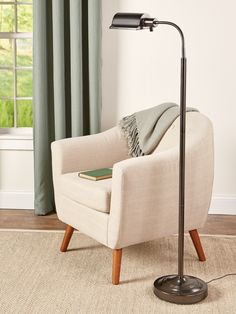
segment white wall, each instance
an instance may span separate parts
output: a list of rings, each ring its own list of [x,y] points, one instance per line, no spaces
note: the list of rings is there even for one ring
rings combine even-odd
[[[209,0],[102,0],[103,10],[103,40],[102,44],[103,54],[103,99],[102,128],[106,129],[116,124],[122,116],[167,101],[179,101],[179,69],[180,41],[177,32],[166,26],[161,26],[152,33],[145,31],[141,32],[129,31],[112,31],[108,29],[113,15],[119,11],[146,12],[157,18],[174,21],[182,27],[186,37],[188,64],[187,98],[189,106],[195,106],[203,113],[210,117],[214,125],[215,135],[215,177],[213,199],[211,211],[215,213],[236,213],[236,84],[235,80],[236,66],[235,16],[236,8],[236,0]],[[8,207],[33,208],[33,150],[4,150],[0,148],[0,208]]]
[[[236,81],[235,77],[236,69],[235,15],[236,9],[236,0],[179,0],[103,0],[103,99],[102,128],[106,129],[116,124],[122,116],[168,101],[179,102],[179,73],[180,41],[178,33],[170,27],[162,25],[152,33],[145,31],[112,31],[108,29],[113,15],[117,12],[144,12],[163,20],[169,20],[179,24],[185,33],[188,63],[187,98],[187,105],[196,107],[213,121],[215,136],[215,176],[212,208],[213,212],[236,213]]]
[[[33,153],[32,149],[28,150],[22,149],[18,150],[10,149],[2,149],[1,147],[0,152],[0,208],[23,209],[34,209],[34,187],[33,164]]]
[[[1,175],[0,180],[0,190],[3,191],[15,190],[16,191],[33,191],[33,151],[14,151],[2,150],[0,153],[0,171]]]

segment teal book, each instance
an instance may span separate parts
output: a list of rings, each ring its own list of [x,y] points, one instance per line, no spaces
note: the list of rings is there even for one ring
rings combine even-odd
[[[112,168],[103,168],[99,169],[92,170],[86,171],[82,171],[78,173],[79,177],[95,181],[111,178],[112,178]]]

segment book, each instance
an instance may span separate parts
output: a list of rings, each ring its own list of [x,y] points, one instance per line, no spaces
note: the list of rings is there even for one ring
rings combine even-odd
[[[111,178],[112,178],[112,168],[103,168],[99,169],[95,169],[93,170],[83,171],[79,172],[79,177],[95,181]]]

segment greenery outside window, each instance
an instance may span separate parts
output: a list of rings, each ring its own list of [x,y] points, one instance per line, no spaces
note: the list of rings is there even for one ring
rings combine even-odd
[[[0,129],[15,128],[11,130],[18,130],[24,128],[32,128],[32,68],[33,64],[32,59],[32,26],[33,22],[32,11],[32,0],[17,1],[11,0],[0,1]]]

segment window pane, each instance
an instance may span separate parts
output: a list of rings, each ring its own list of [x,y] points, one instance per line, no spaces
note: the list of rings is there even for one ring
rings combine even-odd
[[[14,127],[14,104],[12,100],[4,100],[0,99],[0,127],[8,128],[9,127]]]
[[[13,64],[13,40],[9,39],[0,39],[0,66],[12,66]]]
[[[14,13],[15,15],[14,9],[14,5],[9,5],[5,4],[7,5],[0,5],[0,32],[13,32],[15,31],[14,22]]]
[[[17,70],[17,96],[20,97],[32,97],[32,71],[26,70]]]
[[[17,8],[17,31],[20,32],[32,32],[32,6],[30,5],[18,5]]]
[[[17,50],[17,66],[32,66],[32,39],[18,39],[16,40]]]
[[[32,100],[20,100],[18,101],[17,102],[17,127],[32,127]]]
[[[14,82],[13,71],[9,70],[0,70],[0,98],[4,97],[13,98],[14,94]]]

